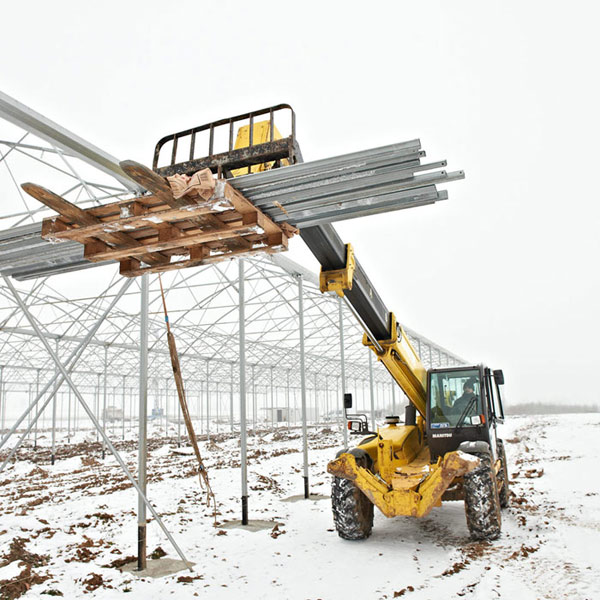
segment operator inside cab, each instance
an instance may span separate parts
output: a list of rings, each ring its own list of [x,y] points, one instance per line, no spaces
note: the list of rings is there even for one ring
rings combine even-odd
[[[473,400],[475,396],[474,390],[475,386],[473,380],[469,379],[463,386],[463,394],[458,398],[457,398],[452,407],[452,411],[454,412],[458,411],[458,414],[461,414]]]
[[[471,416],[480,414],[480,379],[478,371],[466,370],[434,374],[432,378],[432,386],[430,391],[431,427],[436,428],[457,426],[460,419],[464,424],[471,424]]]

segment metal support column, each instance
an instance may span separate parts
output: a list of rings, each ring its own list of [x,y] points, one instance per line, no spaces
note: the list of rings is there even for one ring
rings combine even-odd
[[[238,261],[239,269],[238,289],[239,299],[239,386],[240,408],[240,437],[241,459],[241,472],[242,494],[241,498],[242,506],[242,525],[248,525],[248,494],[247,471],[247,436],[246,413],[246,357],[245,334],[245,301],[244,270],[245,264],[243,258]]]
[[[125,399],[125,392],[126,388],[125,377],[123,374],[122,381],[122,440],[126,439],[125,438],[125,408],[126,404]]]
[[[275,418],[274,417],[274,383],[273,378],[274,368],[275,367],[271,366],[270,373],[270,388],[271,410],[271,429],[274,429]]]
[[[3,377],[4,371],[4,367],[0,365],[0,408],[1,418],[0,427],[3,432],[5,428],[5,421],[6,401],[4,391],[4,382]]]
[[[36,401],[33,403],[37,402],[37,398],[39,398],[39,386],[40,374],[40,370],[38,367],[36,374]],[[38,420],[36,417],[35,422],[34,445],[34,449],[37,450],[38,432]]]
[[[303,463],[304,491],[304,498],[309,499],[309,483],[308,460],[307,423],[306,388],[305,357],[305,352],[303,300],[303,279],[302,275],[298,275],[298,298],[300,353],[301,396],[302,422],[303,446]]]
[[[52,401],[52,419],[51,446],[51,465],[55,465],[56,447],[56,427],[57,405],[57,399],[59,387],[58,387]],[[56,356],[59,357],[59,340],[57,339],[55,344],[56,346]],[[55,373],[55,377],[58,378],[58,366]]]
[[[146,570],[147,542],[146,531],[147,527],[146,506],[142,496],[146,496],[147,482],[147,409],[148,387],[148,332],[149,276],[146,274],[141,276],[141,302],[140,325],[140,361],[139,384],[139,414],[138,437],[138,482],[141,492],[138,497],[138,554],[137,561],[139,571]]]
[[[229,385],[230,393],[230,429],[233,434],[234,431],[234,406],[233,383],[233,372],[234,366],[232,361],[230,368],[230,387]]]
[[[103,387],[103,403],[102,426],[105,433],[106,431],[106,425],[107,403],[107,373],[108,365],[107,367],[108,359],[107,355],[108,351],[108,347],[106,344],[104,347],[104,364]],[[105,460],[106,451],[106,447],[103,441],[102,446],[102,459]]]
[[[210,441],[210,404],[209,381],[209,362],[207,358],[206,363],[206,422],[207,440]]]

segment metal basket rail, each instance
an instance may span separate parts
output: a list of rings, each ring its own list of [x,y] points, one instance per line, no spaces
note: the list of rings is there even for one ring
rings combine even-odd
[[[278,105],[223,119],[166,136],[159,140],[155,148],[153,163],[153,170],[165,177],[180,174],[190,175],[201,169],[206,168],[225,177],[230,177],[233,170],[285,159],[291,164],[303,162],[299,146],[296,139],[296,119],[295,112],[289,104]],[[254,144],[254,126],[256,118],[268,115],[270,126],[270,139],[266,142]],[[281,112],[289,112],[291,135],[275,140],[276,116],[282,118]],[[236,126],[242,126],[242,122],[249,125],[249,143],[247,147],[234,149],[234,135]],[[215,133],[219,128],[228,128],[228,151],[214,154]],[[198,151],[197,142],[198,134],[208,131],[208,153],[204,147]],[[183,142],[189,148],[188,159],[182,162],[177,162],[177,154]],[[165,154],[170,154],[168,164],[159,166]],[[170,153],[163,152],[163,147],[172,141]]]

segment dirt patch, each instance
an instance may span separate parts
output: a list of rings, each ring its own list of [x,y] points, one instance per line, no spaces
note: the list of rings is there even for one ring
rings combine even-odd
[[[203,575],[190,576],[188,575],[178,576],[177,581],[179,583],[192,583],[192,582],[197,580],[201,580],[204,578]]]
[[[279,524],[276,524],[273,528],[270,533],[270,536],[274,539],[278,538],[281,535],[285,534],[287,532],[284,530],[279,528]]]
[[[25,565],[22,571],[14,578],[10,580],[0,580],[0,600],[14,600],[20,597],[30,590],[33,586],[44,582],[51,578],[48,574],[43,575],[33,572],[31,565]]]
[[[509,557],[510,560],[515,560],[519,558],[526,558],[531,554],[539,550],[539,546],[535,547],[529,547],[524,544],[521,547],[521,548],[512,553]]]
[[[457,562],[453,564],[450,568],[446,569],[441,575],[443,577],[449,576],[458,573],[467,567],[470,562],[467,558],[463,561]]]
[[[533,468],[534,469],[527,470],[523,475],[527,478],[539,478],[543,476],[544,474],[544,470],[543,468],[539,469]]]
[[[90,573],[86,579],[82,579],[81,582],[87,592],[91,592],[94,591],[100,587],[109,588],[113,587],[105,582],[100,574],[94,573]]]
[[[116,559],[107,565],[104,565],[104,567],[109,568],[115,568],[119,569],[125,565],[133,562],[137,561],[137,557],[132,555],[117,559]]]
[[[85,515],[85,519],[90,519],[94,518],[104,523],[110,522],[115,520],[115,519],[114,515],[106,513],[96,513],[89,515]]]
[[[154,560],[162,558],[168,554],[159,545],[149,556],[149,558]]]
[[[49,555],[39,555],[26,550],[25,546],[29,540],[23,538],[17,537],[12,540],[9,547],[9,551],[2,556],[4,560],[0,564],[0,566],[5,566],[16,560],[32,567],[40,567],[46,565],[49,560]]]
[[[65,559],[65,562],[78,562],[85,563],[90,562],[96,558],[99,554],[99,551],[93,551],[92,548],[98,548],[104,545],[106,543],[102,539],[95,543],[94,541],[86,536],[84,536],[84,541],[75,546],[75,554]]]
[[[33,585],[42,583],[50,578],[50,575],[36,573],[31,569],[45,566],[48,562],[50,558],[46,555],[40,555],[27,551],[25,546],[29,540],[24,538],[16,537],[11,541],[8,552],[3,555],[0,564],[1,567],[7,566],[13,562],[17,561],[18,566],[23,566],[21,571],[15,578],[0,581],[0,600],[13,600],[20,597],[32,588]]]
[[[26,478],[39,477],[45,479],[49,477],[49,476],[48,472],[37,466],[27,474]]]
[[[272,491],[279,493],[283,493],[283,489],[281,487],[274,478],[259,474],[255,475],[259,483],[249,487],[253,491],[263,491],[267,490]]]
[[[411,586],[407,586],[407,587],[393,593],[393,597],[396,598],[404,596],[407,592],[413,592],[415,587]]]

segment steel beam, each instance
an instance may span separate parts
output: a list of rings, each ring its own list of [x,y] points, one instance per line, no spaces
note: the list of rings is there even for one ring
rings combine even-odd
[[[136,193],[141,192],[141,188],[124,174],[120,167],[117,159],[104,151],[6,94],[0,91],[0,117],[31,133],[55,146],[93,166],[117,179],[126,189]]]

